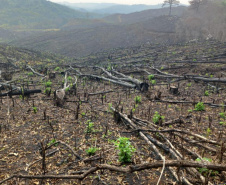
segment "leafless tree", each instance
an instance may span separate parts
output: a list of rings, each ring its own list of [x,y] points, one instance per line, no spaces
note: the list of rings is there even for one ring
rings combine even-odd
[[[180,1],[176,0],[165,0],[163,3],[162,7],[166,6],[167,5],[168,5],[170,9],[169,13],[169,17],[171,14],[173,4],[174,5],[179,5],[180,3]]]
[[[190,8],[196,10],[197,13],[199,9],[199,8],[201,5],[206,3],[208,1],[206,0],[191,0],[190,2],[189,0],[190,6]]]

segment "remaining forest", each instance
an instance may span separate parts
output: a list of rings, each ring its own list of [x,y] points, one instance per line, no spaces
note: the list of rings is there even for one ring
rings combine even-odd
[[[0,36],[2,44],[0,44],[0,184],[130,184],[184,184],[188,185],[195,184],[224,184],[226,180],[226,77],[225,9],[226,5],[224,0],[211,1],[203,0],[193,0],[190,7],[180,6],[141,11],[128,14],[116,14],[105,17],[99,14],[76,10],[44,0],[2,0],[0,10]],[[178,1],[164,1],[164,5],[178,4]]]

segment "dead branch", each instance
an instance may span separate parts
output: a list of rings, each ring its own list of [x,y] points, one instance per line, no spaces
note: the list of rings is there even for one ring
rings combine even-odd
[[[13,178],[26,179],[78,179],[82,180],[90,174],[95,172],[99,170],[107,170],[124,173],[132,173],[136,171],[140,171],[148,169],[158,168],[163,166],[164,162],[162,161],[156,161],[156,162],[140,164],[136,165],[131,165],[127,167],[120,167],[112,165],[104,164],[100,164],[95,167],[92,167],[80,175],[13,175],[10,177],[0,182],[0,184],[2,184],[9,180]],[[210,170],[221,171],[226,171],[226,165],[213,164],[205,163],[194,162],[185,160],[167,160],[169,161],[165,161],[165,166],[168,167],[187,167],[202,168],[206,168]]]
[[[86,77],[84,76],[92,78],[96,80],[96,79],[101,80],[102,80],[114,83],[115,84],[123,86],[129,88],[135,88],[136,86],[119,80],[118,81],[110,79],[111,78],[107,78],[100,76],[94,75],[84,74],[82,75],[78,75],[81,77]]]
[[[45,75],[39,73],[34,70],[31,66],[27,65],[27,69],[29,69],[35,74],[42,77],[45,77]]]

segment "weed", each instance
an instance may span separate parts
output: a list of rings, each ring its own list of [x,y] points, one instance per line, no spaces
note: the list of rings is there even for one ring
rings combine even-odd
[[[136,96],[135,98],[135,102],[136,104],[141,103],[141,96]]]
[[[156,84],[156,80],[151,80],[151,84],[154,85]]]
[[[60,70],[60,67],[57,67],[53,70],[58,71]]]
[[[46,83],[45,81],[45,86],[47,87],[51,87],[52,83],[51,81],[47,81]]]
[[[209,174],[213,176],[217,175],[219,172],[218,171],[210,170],[206,169],[208,168],[198,168],[199,174],[200,172],[203,176],[207,177]],[[203,156],[202,160],[199,158],[198,158],[194,161],[201,162],[203,161],[212,162],[212,159],[204,157]]]
[[[33,72],[30,72],[26,75],[30,76],[33,76]]]
[[[51,90],[50,86],[49,88],[48,86],[44,91],[45,94],[49,94],[49,93]]]
[[[187,86],[187,87],[191,87],[192,85],[192,83],[188,83]]]
[[[94,123],[90,121],[92,120],[89,120],[85,123],[87,124],[86,133],[92,133],[93,131]]]
[[[97,150],[98,150],[100,149],[95,147],[91,147],[87,149],[86,152],[89,156],[90,156],[95,154]]]
[[[111,110],[112,106],[112,103],[109,103],[108,106],[108,112],[112,112],[112,108]]]
[[[36,114],[38,110],[37,107],[33,107],[33,112]]]
[[[70,76],[67,77],[68,81],[72,81],[72,77]]]
[[[157,111],[156,111],[153,117],[153,122],[156,124],[158,124],[161,119],[163,122],[165,117],[160,115]]]
[[[202,102],[200,102],[195,105],[195,109],[193,110],[198,111],[204,111],[205,109],[204,103]]]
[[[152,81],[154,79],[154,75],[149,75],[148,78],[151,83],[151,79]]]
[[[57,142],[55,141],[57,140],[53,139],[46,145],[49,146],[53,144]],[[58,144],[55,144],[56,147]]]
[[[211,133],[211,129],[209,128],[207,128],[206,132],[208,138]]]
[[[205,96],[209,96],[209,91],[207,89],[204,93]]]
[[[222,113],[219,113],[219,115],[221,118],[226,119],[226,114],[224,112],[220,112]]]
[[[119,151],[118,156],[119,154],[119,161],[121,162],[128,163],[126,162],[131,162],[132,157],[133,153],[137,150],[131,145],[131,141],[130,143],[129,138],[123,137],[121,137],[117,139],[114,143],[116,147]]]

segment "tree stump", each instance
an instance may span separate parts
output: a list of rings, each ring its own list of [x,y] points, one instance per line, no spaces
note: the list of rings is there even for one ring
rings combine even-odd
[[[169,90],[170,92],[171,93],[175,95],[177,95],[179,93],[178,89],[179,88],[175,86],[171,86]]]
[[[1,76],[4,80],[8,81],[12,80],[12,78],[13,74],[8,72],[3,72],[2,71]]]
[[[56,73],[55,72],[51,72],[50,74],[49,72],[49,79],[55,79],[56,77]]]

